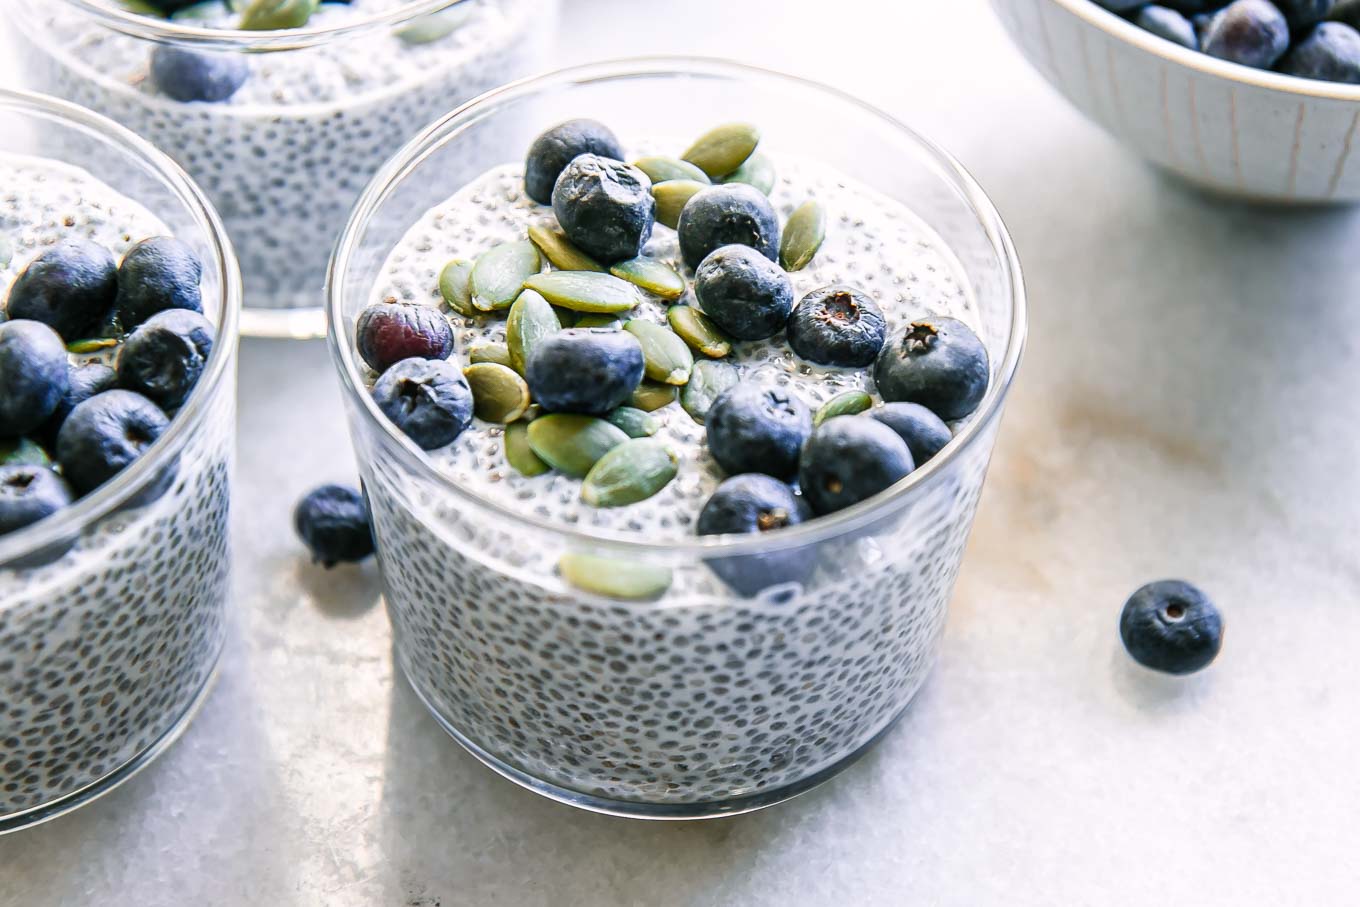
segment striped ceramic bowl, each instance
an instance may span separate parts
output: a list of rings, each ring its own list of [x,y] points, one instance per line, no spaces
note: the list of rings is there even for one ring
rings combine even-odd
[[[1278,202],[1349,202],[1360,200],[1360,160],[1350,160],[1360,126],[1360,86],[1301,79],[1233,64],[1177,46],[1139,28],[1088,0],[991,0],[1002,22],[1029,61],[1076,107],[1142,156],[1196,183],[1227,194]]]

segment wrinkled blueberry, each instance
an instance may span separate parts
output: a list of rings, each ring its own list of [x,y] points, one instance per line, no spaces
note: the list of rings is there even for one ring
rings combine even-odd
[[[142,394],[168,413],[178,409],[189,396],[201,376],[212,350],[215,332],[212,324],[201,314],[183,309],[170,309],[158,313],[147,320],[128,337],[121,348],[117,363],[119,383],[122,388]]]
[[[75,406],[98,394],[117,387],[117,373],[110,367],[101,363],[92,362],[81,365],[68,365],[68,387],[57,407],[41,428],[40,435],[48,447],[54,447],[61,426]]]
[[[881,311],[874,301],[865,294],[849,286],[837,285],[814,290],[803,297],[788,320],[787,331],[789,344],[796,354],[808,361],[827,366],[853,368],[866,367],[872,363],[884,344],[887,324]]]
[[[716,249],[703,260],[696,272],[694,286],[696,297],[705,313],[731,336],[744,340],[766,339],[784,329],[793,306],[793,288],[788,276],[781,268],[748,246],[728,245]]]
[[[615,160],[621,160],[625,157],[623,148],[614,133],[601,123],[590,119],[574,119],[554,127],[539,135],[530,146],[525,163],[525,193],[533,200],[543,205],[551,204],[554,187],[562,171],[577,157],[583,154],[592,154]]]
[[[116,309],[122,328],[130,331],[158,312],[171,309],[183,309],[201,313],[203,309],[200,286],[202,267],[197,255],[182,242],[167,235],[143,240],[128,250],[119,268]]]
[[[829,419],[815,430],[803,449],[799,463],[799,483],[804,495],[816,513],[824,515],[849,507],[883,491],[910,473],[915,465],[906,443],[895,431],[879,421],[858,416]]]
[[[717,488],[705,504],[698,517],[697,528],[698,535],[744,534],[763,533],[798,524],[811,518],[811,511],[787,484],[764,474],[747,474],[730,477]],[[705,562],[720,578],[741,595],[750,597],[773,585],[804,581],[816,563],[805,548],[796,548],[760,554],[708,558]]]
[[[147,398],[131,391],[116,389],[98,394],[77,405],[67,418],[58,435],[57,452],[64,475],[80,495],[88,494],[114,477],[136,460],[155,443],[168,426],[166,415]]]
[[[295,530],[311,552],[314,561],[329,569],[338,563],[362,561],[375,551],[368,510],[362,495],[357,489],[329,483],[314,489],[299,501],[294,512]]]
[[[928,408],[916,403],[895,402],[886,404],[868,411],[866,415],[888,426],[902,438],[911,452],[914,464],[919,468],[932,458],[952,440],[952,434],[947,424]]]
[[[1192,50],[1199,50],[1199,39],[1194,25],[1181,13],[1163,6],[1150,5],[1140,10],[1135,19],[1136,24],[1145,30],[1158,36]]]
[[[31,465],[0,465],[0,536],[26,527],[60,510],[72,502],[73,494],[68,484],[47,467]]]
[[[1284,57],[1279,67],[1281,72],[1307,78],[1355,84],[1360,83],[1360,32],[1347,25],[1336,22],[1325,22],[1314,28],[1309,36],[1299,43]]]
[[[212,52],[192,50],[159,44],[151,53],[151,69],[153,81],[161,93],[177,101],[217,103],[227,100],[239,90],[249,76],[249,65],[244,55],[230,52]]]
[[[356,326],[357,347],[362,358],[375,371],[381,372],[393,364],[406,358],[447,359],[454,351],[454,334],[449,321],[436,309],[430,306],[381,302],[370,305],[359,314]]]
[[[655,202],[651,193],[651,181],[641,170],[628,164],[593,154],[584,154],[571,161],[559,176],[552,192],[552,206],[560,226],[568,238],[584,252],[605,264],[636,258],[651,235],[655,216]]]
[[[1336,4],[1336,0],[1272,0],[1273,4],[1283,13],[1292,32],[1296,36],[1303,33],[1306,29],[1327,19]]]
[[[973,412],[986,393],[990,374],[987,350],[975,333],[962,322],[946,317],[926,317],[914,321],[900,329],[883,348],[875,362],[874,377],[880,395],[887,402],[915,402],[926,406],[946,421],[961,419]]]
[[[91,335],[112,310],[117,291],[117,266],[112,254],[104,247],[83,238],[68,238],[45,250],[26,267],[13,284],[7,303],[7,313],[10,319],[29,319],[45,323],[69,342]]]
[[[0,323],[0,437],[14,438],[26,435],[41,426],[55,411],[69,387],[67,352],[59,335],[45,324],[30,320],[14,320]]]
[[[468,426],[472,420],[473,402],[471,390],[460,369],[448,361],[411,358],[393,364],[379,377],[371,392],[381,412],[423,450],[432,450],[452,443]]]
[[[1249,66],[1266,69],[1272,67],[1288,49],[1290,37],[1288,25],[1283,14],[1268,0],[1237,0],[1214,15],[1202,39],[1201,48],[1205,53],[1226,60]]]
[[[729,476],[747,473],[761,473],[783,480],[791,480],[797,473],[799,453],[804,442],[812,432],[812,412],[803,400],[785,388],[767,388],[752,382],[740,382],[721,394],[709,410],[705,423],[708,449],[717,463]]]
[[[1209,665],[1221,650],[1224,627],[1222,618],[1217,608],[1199,589],[1183,581],[1165,580],[1144,585],[1127,600],[1120,617],[1120,635],[1126,650],[1137,662],[1153,670],[1180,675],[1192,673]]]
[[[713,251],[724,246],[736,244],[750,247],[772,262],[777,260],[780,232],[777,216],[767,197],[751,185],[733,183],[708,187],[698,192],[684,205],[676,228],[684,261],[690,268],[696,268]]]
[[[644,370],[644,359],[640,344],[631,333],[616,330],[588,328],[560,330],[536,344],[526,365],[525,374],[533,399],[547,411],[603,415],[622,405],[641,382]]]

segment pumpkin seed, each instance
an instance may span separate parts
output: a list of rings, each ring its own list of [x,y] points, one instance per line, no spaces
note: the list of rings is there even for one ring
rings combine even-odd
[[[659,598],[672,584],[672,571],[668,568],[577,553],[566,553],[559,560],[559,572],[565,581],[583,591],[607,597],[626,600],[645,600]]]
[[[682,408],[698,423],[703,424],[712,405],[723,392],[738,383],[740,377],[736,368],[730,364],[719,360],[702,360],[696,363],[689,383],[682,392],[681,399]]]
[[[800,271],[813,259],[825,237],[826,215],[824,207],[814,199],[805,202],[791,214],[785,226],[780,247],[780,261],[785,270],[792,272]]]
[[[729,340],[711,319],[702,312],[690,306],[679,305],[668,308],[667,319],[671,327],[691,348],[705,356],[712,358],[723,358],[731,352],[731,344]]]
[[[681,213],[684,207],[695,194],[708,186],[704,183],[690,180],[674,180],[653,185],[652,192],[656,205],[655,220],[672,229],[677,228]]]
[[[643,256],[612,265],[609,271],[614,276],[627,281],[652,294],[667,300],[679,299],[684,293],[686,288],[685,279],[666,263],[656,259]]]
[[[689,379],[695,361],[687,344],[676,334],[667,327],[646,320],[634,319],[624,323],[624,330],[636,336],[642,349],[646,376],[651,379],[673,385],[684,385]]]
[[[453,259],[442,269],[439,278],[439,292],[449,308],[461,315],[471,316],[477,313],[472,301],[470,283],[470,277],[474,267],[473,263],[465,260]]]
[[[613,315],[608,313],[582,313],[576,318],[574,327],[584,328],[621,329],[621,321]]]
[[[606,416],[607,420],[620,428],[631,438],[640,438],[654,435],[660,428],[660,422],[648,413],[640,409],[625,406],[615,409]]]
[[[697,166],[713,179],[723,177],[735,171],[751,156],[760,140],[759,130],[752,125],[743,123],[731,123],[718,126],[703,135],[682,155],[682,159]]]
[[[529,423],[527,438],[532,451],[545,462],[566,475],[583,478],[605,453],[628,440],[628,435],[620,428],[602,419],[584,415],[555,413],[542,416]]]
[[[319,4],[320,0],[250,0],[244,7],[239,25],[240,30],[277,30],[303,27]]]
[[[510,423],[521,417],[530,405],[530,391],[524,379],[513,369],[497,363],[483,362],[470,365],[462,371],[472,391],[475,415],[486,421],[498,423]]]
[[[540,294],[526,288],[511,307],[507,317],[506,328],[507,345],[512,367],[519,373],[524,374],[526,364],[534,348],[543,340],[559,331],[561,326],[556,312]]]
[[[558,306],[551,306],[557,318],[560,329],[564,329],[576,326],[578,321],[577,313],[565,308]]]
[[[678,457],[665,442],[652,438],[642,438],[629,441],[612,449],[597,461],[584,479],[581,489],[581,499],[590,506],[600,508],[624,506],[646,500],[664,488],[678,472]]]
[[[773,162],[765,155],[756,153],[752,155],[736,170],[723,179],[723,184],[742,183],[750,185],[762,193],[768,196],[774,188],[776,177]]]
[[[76,340],[66,344],[67,352],[74,354],[87,354],[114,347],[118,345],[118,339],[110,337],[101,337]]]
[[[573,244],[562,231],[537,222],[528,228],[529,238],[549,262],[558,269],[569,271],[582,271],[605,272],[605,268]]]
[[[46,451],[34,441],[26,438],[16,438],[14,439],[0,439],[0,466],[25,465],[29,466],[48,467],[52,466],[52,462]]]
[[[224,4],[218,0],[205,0],[205,2],[200,2],[176,11],[170,14],[169,18],[176,21],[213,19],[221,15],[224,10]]]
[[[493,363],[513,368],[513,364],[507,344],[495,342],[489,342],[471,347],[468,352],[469,361],[474,364],[483,363]]]
[[[679,390],[678,386],[643,380],[630,396],[629,405],[648,413],[653,412],[674,402],[679,397]]]
[[[847,391],[832,398],[818,408],[814,415],[814,426],[819,426],[828,419],[838,416],[859,414],[871,408],[873,400],[868,394],[862,391]]]
[[[506,459],[510,466],[522,475],[529,477],[541,475],[549,471],[550,467],[539,458],[530,448],[527,436],[529,422],[517,421],[506,426],[504,434],[504,450]]]
[[[698,167],[692,163],[675,158],[660,156],[648,156],[635,161],[633,165],[644,172],[654,184],[675,180],[690,180],[706,184],[710,183],[709,177]]]
[[[442,39],[466,23],[471,18],[472,10],[464,5],[419,17],[395,32],[396,37],[409,45],[418,45],[430,43]]]
[[[473,304],[480,311],[507,309],[518,297],[526,281],[541,270],[541,260],[538,250],[530,241],[520,241],[498,245],[478,258],[470,276],[470,287]]]
[[[524,282],[525,286],[538,292],[551,303],[579,312],[613,313],[626,311],[641,303],[641,296],[633,285],[609,274],[583,271],[554,271],[532,276]]]

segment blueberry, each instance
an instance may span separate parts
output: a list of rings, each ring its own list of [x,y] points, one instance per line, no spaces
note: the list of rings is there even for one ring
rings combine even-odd
[[[142,1],[163,15],[168,17],[175,13],[188,8],[202,2],[202,0],[144,0]],[[228,9],[232,5],[228,3]]]
[[[67,352],[59,335],[45,324],[30,320],[15,320],[0,323],[0,437],[21,437],[40,427],[55,411],[69,387]]]
[[[623,148],[614,133],[601,123],[590,119],[574,119],[556,126],[539,135],[530,146],[525,163],[525,191],[531,199],[541,204],[551,204],[554,187],[562,171],[577,157],[583,154],[592,154],[615,160],[622,160],[625,156]]]
[[[569,239],[584,252],[605,264],[636,258],[651,235],[655,216],[655,201],[651,193],[651,181],[641,170],[628,164],[593,154],[577,156],[563,169],[552,192],[552,206],[560,226]]]
[[[1360,0],[1339,0],[1334,4],[1329,19],[1343,23],[1360,30]]]
[[[919,467],[931,459],[952,440],[952,434],[947,424],[928,408],[916,403],[896,402],[872,409],[866,415],[888,426],[902,438],[911,452],[914,464]]]
[[[1325,22],[1314,28],[1309,36],[1295,46],[1284,58],[1279,67],[1281,72],[1307,78],[1356,84],[1360,82],[1360,32],[1345,24],[1334,22]]]
[[[825,366],[859,368],[871,365],[885,342],[886,322],[880,309],[869,296],[849,286],[837,285],[814,290],[803,297],[788,320],[787,329],[789,346],[803,359]]]
[[[975,333],[966,325],[952,318],[931,316],[916,320],[905,326],[884,346],[875,363],[874,376],[879,393],[886,402],[917,402],[929,408],[946,421],[960,420],[974,411],[986,393],[990,374],[987,350]]]
[[[131,391],[116,389],[98,394],[75,406],[58,433],[57,453],[65,477],[80,494],[88,494],[111,479],[141,456],[158,439],[168,426],[166,415],[147,398]]]
[[[876,420],[859,416],[847,416],[828,420],[816,429],[803,448],[799,463],[799,480],[802,491],[816,513],[824,515],[852,506],[883,491],[910,473],[915,465],[906,442],[888,426]]]
[[[677,228],[683,259],[689,267],[696,268],[712,251],[734,243],[750,247],[772,262],[777,260],[780,232],[777,216],[767,197],[751,185],[733,183],[708,187],[698,192],[683,206]]]
[[[199,259],[187,245],[171,237],[161,236],[142,240],[128,251],[119,267],[116,309],[122,328],[130,331],[158,312],[170,309],[183,309],[201,313],[203,309],[200,286],[202,268]]]
[[[94,396],[117,386],[117,372],[102,363],[92,362],[81,365],[68,364],[68,387],[57,407],[44,424],[39,434],[48,447],[55,447],[57,436],[61,426],[75,406]]]
[[[729,475],[761,473],[783,480],[791,479],[797,474],[799,453],[804,442],[812,432],[812,412],[805,402],[785,388],[766,388],[752,382],[740,382],[721,394],[710,409],[705,422],[708,449],[720,467]]]
[[[294,512],[295,530],[311,552],[314,560],[328,569],[341,562],[359,562],[371,555],[375,549],[368,510],[362,495],[358,490],[347,486],[328,484],[314,489],[299,501]]]
[[[1119,13],[1130,12],[1144,4],[1147,0],[1095,0],[1096,3],[1104,8]]]
[[[1161,0],[1161,5],[1187,16],[1196,16],[1208,13],[1218,7],[1224,5],[1223,0]],[[1134,4],[1137,6],[1142,4]]]
[[[591,328],[573,329],[556,332],[535,345],[525,368],[525,377],[534,400],[548,411],[603,415],[622,405],[641,382],[644,370],[644,357],[638,340],[630,333],[616,330]]]
[[[215,332],[212,324],[199,313],[180,309],[172,309],[157,313],[136,329],[124,342],[117,361],[119,386],[142,394],[167,412],[173,412],[183,404],[199,380],[212,350]]]
[[[460,369],[448,361],[411,358],[396,363],[383,372],[371,391],[381,411],[402,431],[424,450],[432,450],[452,443],[468,426],[472,420],[473,400],[471,390]]]
[[[1120,617],[1120,634],[1126,650],[1137,662],[1153,670],[1180,675],[1192,673],[1210,665],[1221,649],[1224,627],[1220,612],[1201,590],[1184,581],[1164,580],[1144,585],[1127,600]]]
[[[1149,5],[1140,10],[1135,19],[1135,23],[1144,30],[1192,50],[1199,50],[1199,39],[1194,25],[1181,13],[1163,6]]]
[[[799,524],[811,518],[810,510],[788,485],[764,474],[745,474],[726,479],[708,499],[698,517],[697,530],[699,535],[745,534],[763,533]],[[708,566],[739,594],[750,597],[773,585],[804,581],[816,563],[805,548],[797,548],[766,553],[707,559]]]
[[[26,527],[68,506],[74,499],[69,485],[48,467],[31,465],[0,465],[0,536]]]
[[[1272,67],[1288,49],[1290,38],[1288,25],[1284,16],[1269,0],[1236,0],[1214,15],[1202,39],[1201,46],[1205,53],[1223,59],[1245,65],[1265,69]]]
[[[229,99],[240,89],[249,76],[249,64],[242,54],[227,52],[205,52],[158,44],[151,53],[151,72],[154,83],[162,94],[180,102],[221,102]]]
[[[454,352],[454,334],[449,321],[436,309],[430,306],[381,302],[370,305],[359,314],[356,326],[357,347],[362,358],[375,371],[382,372],[391,365],[405,358],[446,359]]]
[[[788,276],[781,268],[748,246],[728,244],[713,251],[705,257],[696,272],[694,283],[695,294],[704,312],[731,336],[744,340],[759,340],[769,338],[784,329],[793,306],[793,288]]]
[[[1283,13],[1291,30],[1296,36],[1310,27],[1319,23],[1328,18],[1336,4],[1336,0],[1272,0],[1273,4]]]
[[[14,282],[7,303],[7,313],[10,319],[29,319],[45,323],[68,341],[90,336],[110,314],[117,292],[117,267],[113,255],[104,247],[83,238],[68,238],[47,249],[31,262]]]

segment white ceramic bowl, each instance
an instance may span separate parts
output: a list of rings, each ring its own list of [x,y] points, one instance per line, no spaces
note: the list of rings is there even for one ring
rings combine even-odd
[[[1351,202],[1360,200],[1360,160],[1351,160],[1360,127],[1360,86],[1302,79],[1238,65],[1183,48],[1143,30],[1089,0],[991,0],[1005,28],[1030,62],[1077,108],[1139,154],[1193,182],[1230,195],[1280,202]]]

